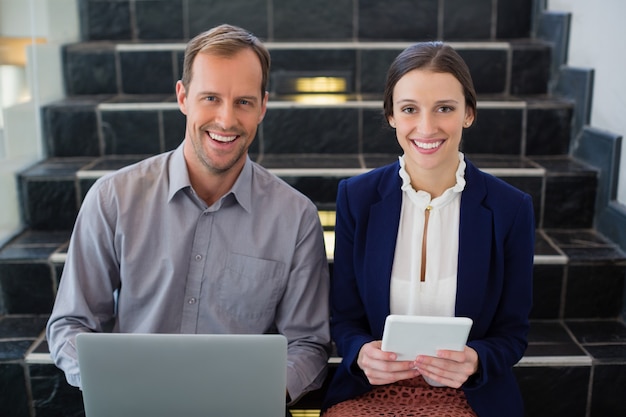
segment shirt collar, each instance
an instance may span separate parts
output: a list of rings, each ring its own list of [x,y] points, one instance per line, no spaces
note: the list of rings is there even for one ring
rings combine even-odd
[[[187,165],[184,158],[183,147],[184,141],[173,151],[169,166],[169,179],[170,183],[168,195],[169,202],[178,192],[187,188],[192,188],[188,172]],[[225,198],[232,194],[234,198],[247,212],[251,212],[253,165],[248,155],[246,155],[246,160],[243,168],[241,172],[230,191],[228,192],[216,203],[218,207],[222,205]]]
[[[405,168],[405,162],[404,155],[399,157],[399,163],[400,167],[398,172],[403,182],[401,188],[412,201],[419,206],[433,205],[434,206],[442,206],[450,202],[453,198],[464,190],[466,183],[464,178],[466,165],[463,152],[458,152],[459,162],[455,175],[456,179],[456,184],[448,189],[440,196],[432,200],[430,194],[422,190],[417,191],[412,188],[409,175]]]
[[[168,202],[172,200],[175,195],[180,191],[186,188],[191,188],[187,167],[184,159],[183,148],[184,140],[172,153],[168,167],[169,188],[168,193]]]
[[[252,190],[253,164],[248,155],[246,155],[246,160],[241,172],[230,191],[223,198],[230,194],[233,194],[235,198],[242,208],[248,212],[251,212]]]

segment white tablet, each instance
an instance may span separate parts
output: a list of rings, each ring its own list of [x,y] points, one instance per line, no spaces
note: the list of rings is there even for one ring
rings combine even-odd
[[[438,350],[448,350],[463,351],[473,322],[469,317],[444,317],[397,315],[389,315],[386,319],[382,341],[382,350],[398,354],[397,360],[413,360],[419,355],[435,356]]]

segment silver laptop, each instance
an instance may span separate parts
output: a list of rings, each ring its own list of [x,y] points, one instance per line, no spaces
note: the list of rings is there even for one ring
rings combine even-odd
[[[280,417],[285,416],[286,388],[287,346],[286,338],[281,335],[214,335],[85,333],[78,335],[76,340],[86,417],[161,417],[194,416],[245,417]]]

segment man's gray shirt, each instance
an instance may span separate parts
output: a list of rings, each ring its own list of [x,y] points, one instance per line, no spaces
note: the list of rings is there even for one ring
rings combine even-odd
[[[101,178],[92,186],[84,200],[74,228],[54,308],[48,323],[47,334],[51,355],[57,365],[63,369],[70,385],[81,386],[74,340],[79,332],[103,331],[111,324],[114,332],[169,333],[280,333],[288,338],[288,364],[287,387],[292,399],[297,399],[305,392],[319,387],[325,375],[330,339],[328,325],[328,305],[329,277],[322,230],[316,208],[310,200],[248,158],[232,190],[210,207],[194,193],[190,183],[181,145],[176,150],[150,158]]]

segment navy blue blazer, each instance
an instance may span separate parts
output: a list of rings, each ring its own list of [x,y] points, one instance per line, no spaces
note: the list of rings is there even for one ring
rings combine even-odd
[[[480,417],[523,416],[523,403],[512,369],[526,350],[532,295],[532,282],[535,224],[531,197],[501,180],[479,170],[466,157],[465,188],[461,195],[457,287],[455,314],[472,318],[474,322],[467,344],[478,352],[480,370],[464,384],[463,389],[470,405]],[[363,344],[382,339],[385,318],[390,312],[390,281],[400,216],[402,196],[399,166],[398,162],[340,182],[337,196],[334,266],[331,284],[331,332],[342,360],[327,391],[323,409],[369,391],[372,387],[356,364],[358,353]]]

